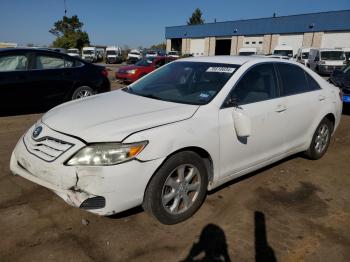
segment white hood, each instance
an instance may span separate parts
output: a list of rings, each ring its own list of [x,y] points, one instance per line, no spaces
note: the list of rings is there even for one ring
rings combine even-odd
[[[121,141],[130,134],[142,130],[190,118],[197,110],[198,106],[181,104],[157,100],[127,93],[121,90],[117,90],[83,99],[70,102],[61,105],[51,110],[44,115],[41,121],[54,130],[78,137],[88,142],[104,142]]]

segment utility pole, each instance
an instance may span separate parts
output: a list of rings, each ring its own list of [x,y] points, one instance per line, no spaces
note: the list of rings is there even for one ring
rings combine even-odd
[[[64,16],[66,16],[67,12],[66,0],[64,0]]]

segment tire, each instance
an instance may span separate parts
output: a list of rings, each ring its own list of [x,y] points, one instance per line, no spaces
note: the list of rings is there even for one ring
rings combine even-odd
[[[71,100],[74,100],[84,98],[90,96],[94,94],[94,90],[91,87],[87,86],[81,86],[77,88],[76,88],[73,93],[71,97]]]
[[[143,209],[162,223],[169,225],[181,222],[191,217],[200,207],[206,196],[208,181],[208,173],[205,165],[200,156],[193,152],[189,151],[184,151],[171,156],[160,168],[153,177],[146,189],[143,204],[142,203]]]
[[[316,160],[321,158],[326,152],[328,148],[333,130],[333,126],[332,122],[328,119],[324,118],[317,127],[314,134],[309,148],[305,153],[305,154],[309,159]]]

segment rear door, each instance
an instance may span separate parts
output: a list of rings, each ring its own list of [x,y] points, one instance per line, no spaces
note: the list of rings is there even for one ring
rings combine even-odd
[[[71,58],[60,54],[41,52],[36,52],[34,58],[34,69],[32,72],[32,79],[33,83],[37,86],[37,93],[38,103],[46,105],[55,105],[64,101],[68,92],[71,90],[75,82],[77,72],[74,68],[74,60]]]
[[[31,104],[33,98],[31,94],[31,87],[29,81],[29,75],[30,53],[23,51],[17,52],[5,52],[0,55],[0,108],[17,108],[24,107]]]
[[[285,114],[288,121],[284,129],[286,136],[286,145],[288,149],[291,149],[299,147],[305,144],[307,138],[306,136],[310,127],[314,121],[315,116],[318,116],[319,109],[326,103],[327,96],[314,79],[298,65],[283,63],[275,63],[278,70],[281,87],[282,96],[285,98],[286,109]]]

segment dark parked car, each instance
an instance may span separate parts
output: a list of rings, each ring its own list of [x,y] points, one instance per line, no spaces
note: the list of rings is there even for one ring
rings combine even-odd
[[[329,80],[332,83],[342,89],[343,93],[343,102],[349,104],[350,106],[350,64],[349,64],[341,70],[335,70],[331,76]]]
[[[80,59],[69,56],[65,54],[47,50],[25,48],[0,49],[0,109],[4,110],[26,108],[35,106],[50,107],[57,105],[63,102],[88,96],[98,93],[105,92],[110,90],[110,83],[107,77],[108,73],[104,67],[99,66],[88,63]]]

